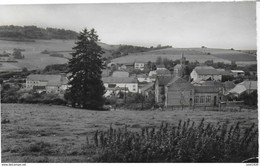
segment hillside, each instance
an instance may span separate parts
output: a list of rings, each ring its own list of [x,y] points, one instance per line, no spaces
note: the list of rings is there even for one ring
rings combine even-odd
[[[61,29],[53,28],[40,28],[36,26],[15,26],[12,25],[8,26],[0,26],[0,38],[6,40],[23,41],[27,41],[34,42],[34,39],[76,39],[76,38],[78,34],[77,32],[70,30]]]
[[[0,38],[0,54],[4,52],[5,51],[11,54],[12,54],[14,49],[23,49],[22,54],[26,58],[22,59],[17,59],[15,60],[19,62],[18,63],[14,63],[10,64],[10,63],[1,62],[1,64],[4,64],[0,68],[1,72],[2,71],[6,69],[2,67],[4,66],[10,66],[8,71],[11,71],[11,66],[15,71],[17,68],[21,68],[25,67],[30,70],[37,69],[42,69],[46,67],[47,65],[58,64],[62,64],[67,63],[69,58],[71,58],[72,47],[75,45],[75,40],[60,40],[56,39],[48,40],[36,40],[33,42],[16,41],[2,40]],[[113,51],[118,49],[119,46],[107,45],[109,44],[102,43],[98,43],[103,49],[105,53],[104,52],[103,57],[107,57],[105,58],[111,57]],[[54,53],[63,55],[63,57],[59,57],[51,56],[50,57],[51,53]],[[48,54],[44,53],[44,51],[46,51],[50,53]]]
[[[119,63],[123,63],[134,62],[135,60],[142,61],[150,61],[155,62],[158,56],[159,57],[166,58],[174,60],[180,59],[182,54],[183,53],[187,60],[192,62],[197,61],[201,63],[202,63],[208,60],[213,60],[214,62],[218,62],[231,63],[232,61],[236,61],[237,63],[241,63],[256,64],[256,56],[248,53],[234,50],[223,49],[203,48],[166,48],[166,49],[147,51],[149,52],[136,53],[130,54],[127,56],[113,59],[113,62]]]

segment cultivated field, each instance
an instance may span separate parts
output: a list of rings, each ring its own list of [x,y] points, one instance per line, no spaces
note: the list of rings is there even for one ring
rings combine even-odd
[[[112,123],[113,128],[128,126],[129,130],[140,131],[142,127],[159,127],[162,121],[175,125],[181,120],[186,121],[188,118],[198,124],[204,116],[205,122],[214,123],[218,122],[222,123],[226,122],[230,124],[234,124],[239,121],[242,128],[251,126],[252,123],[258,123],[258,115],[257,110],[247,110],[243,109],[239,112],[196,111],[185,110],[165,111],[154,110],[152,111],[129,111],[124,110],[110,111],[96,111],[77,109],[61,106],[38,105],[22,104],[2,104],[1,119],[2,123],[1,128],[1,136],[2,162],[86,162],[90,162],[94,154],[93,149],[83,149],[86,142],[86,137],[88,137],[90,142],[93,142],[93,135],[96,130],[107,130]]]
[[[18,63],[11,63],[14,65],[21,68],[25,67],[29,69],[42,69],[48,65],[55,64],[62,64],[67,62],[69,60],[65,59],[71,57],[69,53],[69,51],[71,51],[74,44],[74,40],[37,40],[34,42],[24,42],[10,41],[0,40],[0,52],[1,54],[4,50],[5,51],[12,53],[14,48],[24,49],[23,53],[21,54],[25,56],[25,59],[18,60],[17,59]],[[66,58],[52,57],[47,54],[42,54],[40,53],[45,50],[58,52],[63,54]]]
[[[247,64],[255,64],[256,62],[256,56],[255,56],[251,54],[241,52],[233,50],[222,49],[200,48],[166,48],[168,49],[164,49],[146,52],[140,53],[130,54],[127,56],[122,57],[114,59],[113,61],[117,63],[122,63],[133,62],[136,60],[143,61],[147,61],[148,59],[153,62],[155,62],[157,58],[158,57],[167,58],[173,60],[181,59],[182,53],[183,53],[187,60],[193,62],[197,61],[201,63],[203,63],[208,60],[212,60],[215,62],[213,63],[222,62],[230,64],[232,61],[236,61],[240,62],[243,61],[247,61]]]

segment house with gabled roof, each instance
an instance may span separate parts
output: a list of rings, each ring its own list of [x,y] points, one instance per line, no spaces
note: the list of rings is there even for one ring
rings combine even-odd
[[[120,91],[123,91],[127,93],[130,92],[134,93],[138,93],[138,80],[134,77],[103,77],[102,80],[106,89],[105,97],[109,96],[113,93]]]
[[[134,63],[134,69],[144,70],[144,69],[146,62],[138,60],[137,59]]]
[[[221,81],[222,79],[222,77],[221,72],[217,70],[211,66],[198,66],[194,68],[190,75],[191,78],[193,82],[199,82],[205,80],[212,80]]]

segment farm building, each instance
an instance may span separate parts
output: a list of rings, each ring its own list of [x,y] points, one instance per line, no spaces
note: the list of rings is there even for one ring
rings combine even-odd
[[[46,93],[64,93],[65,91],[68,87],[68,78],[63,75],[48,75],[34,74],[30,74],[26,79],[26,87],[24,87],[28,90],[34,89],[37,91],[43,91],[43,86],[45,89]]]
[[[175,106],[193,106],[193,104],[194,98],[193,100],[194,92],[194,87],[187,81],[179,77],[174,77],[176,78],[171,79],[169,83],[165,86],[165,105],[166,107]]]
[[[238,84],[232,89],[229,92],[229,94],[231,94],[235,96],[239,96],[240,95],[244,92],[251,93],[256,90],[257,90],[257,81],[244,81]]]
[[[199,82],[203,80],[212,80],[221,81],[222,79],[222,77],[221,72],[210,66],[198,66],[194,68],[190,75],[190,76],[194,83],[195,82]]]
[[[121,90],[122,91],[136,93],[138,93],[138,82],[136,78],[134,77],[103,77],[102,80],[106,89],[105,97],[110,96],[111,94]]]

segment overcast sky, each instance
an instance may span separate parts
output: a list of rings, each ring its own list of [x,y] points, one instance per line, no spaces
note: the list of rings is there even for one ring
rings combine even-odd
[[[86,27],[95,29],[102,42],[109,44],[129,44],[146,46],[171,45],[174,47],[199,47],[204,46],[216,48],[254,49],[256,49],[256,2],[192,2],[176,3],[148,3],[136,4],[132,3],[116,4],[100,4],[48,5],[0,5],[0,25],[34,25],[46,28],[46,27],[63,28],[79,31]]]

